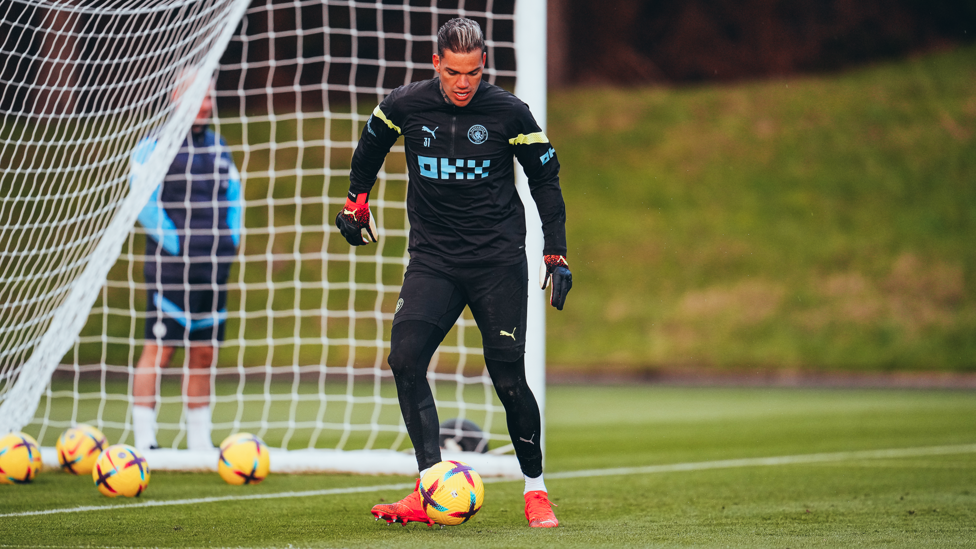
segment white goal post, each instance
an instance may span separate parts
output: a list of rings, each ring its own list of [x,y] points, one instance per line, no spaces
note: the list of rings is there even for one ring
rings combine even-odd
[[[22,429],[38,438],[46,464],[58,465],[51,447],[64,428],[84,422],[103,430],[111,442],[132,443],[132,373],[143,343],[147,286],[142,274],[146,233],[134,220],[156,190],[187,133],[204,95],[211,92],[215,107],[213,130],[223,137],[241,175],[244,213],[239,248],[229,281],[225,339],[210,377],[215,444],[232,432],[253,432],[272,446],[272,470],[417,474],[386,359],[392,317],[406,260],[405,166],[402,143],[395,145],[370,196],[380,232],[379,244],[352,249],[331,223],[348,187],[348,163],[370,111],[396,86],[434,76],[430,61],[440,23],[459,15],[480,21],[489,46],[486,79],[516,92],[546,128],[545,0],[99,0],[12,0],[0,8],[0,170],[0,433]],[[462,452],[449,441],[446,456],[467,460],[485,475],[520,476],[501,408],[483,364],[479,332],[467,310],[436,353],[428,375],[441,418],[472,421],[483,433],[469,432],[488,452]],[[186,425],[182,379],[188,369],[187,354],[180,351],[157,378],[160,450],[149,452],[150,466],[160,469],[215,470],[216,453],[185,451]],[[545,415],[545,299],[531,268],[526,373]],[[540,222],[520,168],[516,170],[530,230],[526,249],[531,267],[539,264],[542,248]],[[140,140],[151,134],[158,143],[146,162],[130,165],[130,157]],[[173,100],[175,88],[189,74],[192,78],[179,101]]]

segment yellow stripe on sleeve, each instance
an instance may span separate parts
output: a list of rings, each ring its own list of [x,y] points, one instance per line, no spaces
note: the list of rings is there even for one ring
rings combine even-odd
[[[516,138],[509,139],[509,143],[512,145],[542,143],[549,143],[549,139],[544,133],[540,131],[528,135],[520,134]]]
[[[389,128],[394,129],[397,133],[402,135],[401,129],[390,121],[386,116],[380,109],[378,105],[374,110],[372,114],[384,122]]]

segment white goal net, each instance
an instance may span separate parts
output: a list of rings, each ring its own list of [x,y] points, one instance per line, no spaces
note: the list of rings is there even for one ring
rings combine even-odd
[[[480,22],[488,44],[487,80],[517,92],[516,27],[534,25],[544,50],[545,17],[521,18],[515,1],[161,0],[11,0],[0,7],[0,76],[2,80],[0,150],[0,431],[25,430],[49,448],[66,427],[85,422],[102,430],[112,442],[132,443],[132,373],[142,347],[148,285],[143,278],[146,232],[134,221],[161,181],[187,133],[204,94],[210,93],[215,105],[213,130],[225,140],[241,176],[243,217],[239,246],[227,287],[226,336],[210,375],[214,443],[233,432],[254,432],[277,450],[278,470],[307,469],[416,473],[387,361],[390,327],[407,258],[406,167],[400,142],[392,150],[370,197],[381,235],[378,244],[351,249],[332,224],[345,197],[350,159],[368,114],[395,86],[432,77],[437,28],[450,17],[467,16]],[[479,456],[489,474],[518,474],[503,415],[484,367],[479,332],[467,310],[436,353],[428,374],[442,420],[467,420],[483,430]],[[186,435],[183,378],[188,369],[188,355],[180,349],[157,377],[159,439],[175,467],[214,468],[183,451]],[[530,382],[544,404],[541,349],[530,351]],[[129,164],[138,142],[152,134],[158,143],[144,163]],[[540,98],[529,101],[544,125],[544,67]],[[535,338],[541,340],[543,325],[537,318]],[[173,101],[177,86],[185,99]]]

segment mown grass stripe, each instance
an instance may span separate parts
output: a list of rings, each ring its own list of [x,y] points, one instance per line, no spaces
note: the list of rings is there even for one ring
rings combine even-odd
[[[850,461],[870,459],[883,459],[976,453],[976,444],[856,451],[755,458],[748,458],[635,467],[595,469],[546,474],[549,480],[589,477],[662,473],[750,467],[789,465]],[[185,505],[231,501],[308,497],[386,491],[408,490],[414,488],[414,483],[395,484],[262,494],[241,495],[157,501],[144,501],[130,504],[78,507],[0,514],[0,518],[9,518],[106,510]],[[513,479],[497,478],[484,479],[485,483],[513,482]]]

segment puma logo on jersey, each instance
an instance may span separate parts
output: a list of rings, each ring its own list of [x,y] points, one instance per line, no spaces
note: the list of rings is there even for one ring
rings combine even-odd
[[[534,438],[535,434],[533,432],[533,435],[528,440],[521,437],[519,437],[519,441],[520,440],[527,443],[535,445],[534,444]]]
[[[421,130],[430,133],[433,138],[436,139],[436,137],[435,133],[439,128],[440,127],[436,127],[432,130],[427,127],[428,126],[423,126]]]
[[[502,330],[500,330],[500,335],[510,337],[514,340],[512,341],[517,341],[513,333],[517,330],[517,326],[515,329],[514,327],[512,333]]]

